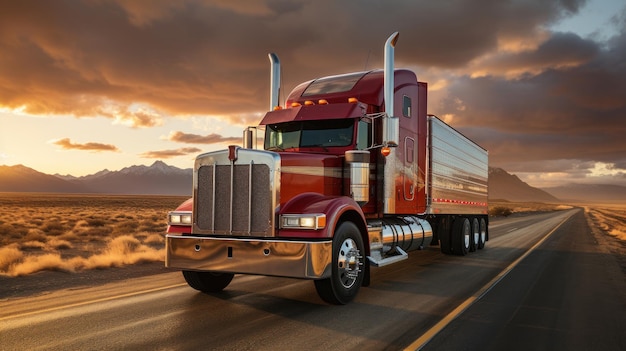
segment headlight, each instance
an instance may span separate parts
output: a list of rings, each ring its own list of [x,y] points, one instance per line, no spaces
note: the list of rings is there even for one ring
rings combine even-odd
[[[189,226],[191,226],[192,222],[192,212],[188,211],[174,211],[168,213],[168,225]]]
[[[326,214],[286,214],[281,216],[281,228],[296,229],[311,229],[316,230],[325,228],[326,222]]]

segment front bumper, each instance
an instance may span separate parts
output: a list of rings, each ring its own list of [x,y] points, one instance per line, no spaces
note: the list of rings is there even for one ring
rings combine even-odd
[[[166,254],[165,263],[166,267],[188,270],[236,273],[311,279],[319,279],[331,277],[332,248],[332,241],[299,241],[231,238],[181,235],[168,235],[166,237]]]

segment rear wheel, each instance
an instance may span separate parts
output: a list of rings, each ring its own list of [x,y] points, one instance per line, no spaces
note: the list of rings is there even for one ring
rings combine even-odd
[[[347,304],[357,295],[364,277],[364,246],[360,231],[354,223],[350,222],[343,222],[336,230],[333,240],[332,268],[331,277],[324,279],[314,281],[316,289],[320,297],[325,301],[332,304]]]
[[[463,256],[467,254],[469,250],[470,246],[471,226],[469,219],[464,217],[458,217],[454,220],[453,229],[451,234],[452,244],[452,253]]]
[[[197,290],[207,293],[219,292],[226,288],[232,280],[235,274],[229,273],[206,272],[190,271],[182,271],[184,277],[189,286]]]
[[[487,227],[486,220],[483,218],[480,219],[479,230],[479,234],[478,249],[483,249],[485,245],[486,241],[487,231]]]

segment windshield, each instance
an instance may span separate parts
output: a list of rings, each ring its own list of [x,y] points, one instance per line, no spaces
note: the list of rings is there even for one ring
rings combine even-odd
[[[270,125],[266,126],[265,144],[264,146],[266,150],[284,150],[289,148],[308,147],[317,147],[348,146],[352,144],[354,123],[354,119],[339,119],[335,120],[309,121],[288,122]]]

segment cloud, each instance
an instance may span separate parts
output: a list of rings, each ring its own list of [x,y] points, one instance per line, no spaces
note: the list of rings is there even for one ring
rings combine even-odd
[[[420,0],[397,0],[392,5],[378,0],[348,1],[225,0],[137,1],[21,1],[6,2],[0,17],[0,107],[22,109],[25,113],[47,115],[101,116],[131,127],[153,127],[165,124],[168,118],[195,116],[219,116],[225,124],[248,125],[257,123],[269,104],[269,51],[278,53],[282,63],[282,101],[296,84],[322,76],[382,67],[382,44],[393,31],[401,32],[396,51],[396,66],[413,68],[421,79],[432,82],[428,112],[446,117],[458,129],[489,149],[492,165],[510,165],[515,169],[540,169],[544,163],[554,163],[554,173],[597,162],[626,165],[626,125],[623,121],[626,111],[626,10],[612,18],[618,34],[609,39],[582,38],[575,34],[549,31],[550,26],[582,10],[587,0],[531,0],[510,2],[463,0],[442,1]],[[167,139],[180,143],[201,144],[238,143],[240,138],[225,137],[218,134],[201,135],[173,132]]]
[[[543,62],[558,61],[559,51],[570,54],[579,63],[569,66],[550,65],[539,73],[521,75],[515,79],[510,80],[503,76],[491,75],[481,77],[461,76],[451,82],[442,106],[443,113],[454,115],[455,126],[490,150],[490,163],[499,165],[508,164],[508,170],[528,168],[528,162],[542,163],[553,162],[560,166],[559,171],[572,171],[573,163],[555,162],[561,160],[591,164],[601,162],[622,165],[626,164],[626,138],[626,125],[622,122],[626,113],[626,101],[623,96],[626,84],[626,30],[611,41],[601,45],[572,35],[555,35],[548,44],[560,49],[548,50],[552,55],[541,55],[546,51],[539,50],[534,54],[539,57],[552,56],[549,60]],[[562,47],[563,43],[568,43],[569,48]],[[464,110],[458,108],[461,101]],[[529,56],[527,52],[520,56]]]
[[[26,112],[40,114],[102,115],[108,101],[124,107],[139,102],[165,115],[188,114],[243,114],[265,110],[269,93],[267,51],[276,51],[284,62],[283,79],[287,88],[314,77],[362,69],[382,66],[382,43],[392,31],[400,30],[402,50],[398,52],[398,61],[432,67],[459,68],[493,50],[501,38],[533,37],[542,25],[567,13],[577,11],[583,1],[551,2],[527,1],[505,6],[495,3],[477,7],[473,1],[434,2],[430,1],[396,1],[392,7],[373,0],[360,4],[327,0],[311,2],[301,1],[176,1],[127,2],[71,1],[42,2],[25,0],[6,4],[0,16],[0,71],[0,105],[15,108],[26,105]],[[152,125],[138,115],[133,125]]]
[[[72,143],[69,137],[57,140],[51,142],[51,143],[59,146],[63,149],[68,150],[80,150],[96,152],[108,151],[112,151],[116,152],[120,150],[115,146],[110,144],[106,144],[91,142],[86,143],[82,144],[78,143]]]
[[[241,137],[224,137],[218,134],[213,133],[208,135],[201,135],[185,133],[178,131],[172,131],[168,137],[168,140],[181,143],[202,144],[232,143],[241,143]]]
[[[578,35],[571,33],[555,33],[537,46],[515,52],[499,51],[485,57],[472,64],[472,71],[481,72],[474,76],[495,75],[504,76],[508,78],[516,79],[520,76],[539,74],[551,69],[563,69],[579,66],[588,62],[596,56],[600,50],[598,44],[590,40],[581,39]]]
[[[192,147],[187,148],[181,148],[172,150],[168,150],[150,151],[140,154],[140,157],[144,158],[161,159],[167,159],[175,157],[188,155],[191,154],[196,154],[202,151],[201,149]]]

